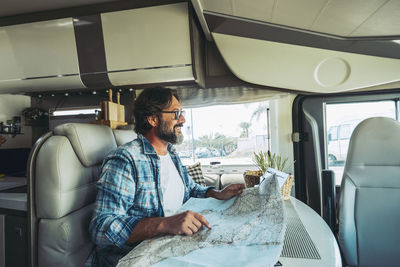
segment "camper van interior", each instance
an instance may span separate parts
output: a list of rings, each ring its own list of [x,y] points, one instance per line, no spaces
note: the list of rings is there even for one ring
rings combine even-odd
[[[0,5],[0,266],[83,266],[93,247],[88,230],[96,195],[96,184],[103,159],[111,151],[135,138],[133,113],[135,100],[145,88],[162,86],[177,89],[186,119],[182,131],[186,139],[175,148],[187,169],[200,169],[200,178],[219,189],[234,183],[247,184],[245,172],[258,170],[257,155],[268,155],[283,164],[280,169],[294,178],[287,191],[290,196],[285,201],[286,231],[276,266],[400,266],[399,242],[400,202],[400,0],[252,0],[162,0],[152,1],[134,0],[28,1],[1,0]],[[234,245],[210,254],[211,262],[183,261],[176,265],[170,259],[161,266],[271,266],[257,260],[266,256],[244,248],[233,257]]]

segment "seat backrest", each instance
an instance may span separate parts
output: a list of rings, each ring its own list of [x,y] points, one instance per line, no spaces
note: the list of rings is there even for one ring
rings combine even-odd
[[[124,145],[124,144],[133,140],[136,139],[137,135],[133,130],[127,130],[115,129],[113,130],[114,136],[118,147],[119,146]]]
[[[365,120],[356,127],[351,137],[341,187],[341,193],[339,201],[339,224],[338,241],[347,266],[397,266],[400,262],[400,255],[398,247],[400,243],[400,235],[398,231],[400,223],[400,210],[398,206],[400,202],[400,123],[392,119],[380,117]]]
[[[31,266],[83,266],[93,246],[90,240],[88,229],[96,194],[95,184],[98,178],[102,162],[106,154],[118,147],[113,132],[109,127],[103,125],[68,123],[56,127],[53,132],[46,135],[38,141],[32,151],[29,163],[29,180],[30,244],[31,248],[30,253]]]

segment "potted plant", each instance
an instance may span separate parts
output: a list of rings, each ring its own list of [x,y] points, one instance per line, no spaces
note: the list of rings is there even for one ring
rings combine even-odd
[[[267,169],[268,168],[272,168],[285,172],[290,167],[287,165],[288,159],[286,156],[285,158],[275,153],[271,154],[269,150],[268,152],[259,151],[258,153],[254,152],[253,155],[253,161],[260,170],[264,173]]]
[[[254,152],[253,155],[253,163],[257,166],[259,170],[255,171],[249,171],[245,172],[244,176],[246,187],[252,187],[257,184],[259,184],[260,176],[264,174],[268,168],[273,168],[284,172],[288,171],[289,166],[287,157],[283,157],[275,153],[270,154],[270,150],[266,152],[260,151],[258,153]]]

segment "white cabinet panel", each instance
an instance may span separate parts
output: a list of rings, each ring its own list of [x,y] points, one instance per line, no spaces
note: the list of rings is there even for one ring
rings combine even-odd
[[[16,78],[25,78],[46,76],[68,74],[75,74],[79,73],[78,61],[72,19],[71,17],[66,19],[62,19],[9,26],[0,28],[0,80],[6,80]]]
[[[59,84],[64,88],[72,88],[76,86],[83,87],[79,77],[79,68],[72,17],[71,18],[61,19],[24,24],[0,27],[0,92],[23,92],[34,88],[40,78],[45,78],[51,80],[50,84]],[[64,75],[68,76],[68,80],[73,80],[73,84],[65,83]],[[17,87],[11,91],[11,87]]]
[[[114,12],[101,14],[106,56],[107,68],[110,80],[114,85],[152,83],[160,81],[165,82],[179,80],[194,80],[193,75],[191,71],[186,70],[191,67],[192,62],[191,58],[190,31],[188,9],[187,3],[174,4]],[[160,74],[163,78],[155,76]]]

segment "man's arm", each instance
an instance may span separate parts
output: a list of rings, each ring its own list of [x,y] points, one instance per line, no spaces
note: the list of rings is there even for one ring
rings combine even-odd
[[[206,197],[212,197],[221,200],[227,200],[242,193],[244,189],[244,185],[242,184],[232,184],[226,187],[221,190],[216,190],[213,188],[208,189],[206,193]]]
[[[191,235],[197,232],[203,225],[210,229],[211,227],[207,220],[200,214],[191,211],[187,211],[176,215],[168,217],[144,218],[139,221],[135,227],[126,243],[129,244],[137,242],[163,234],[180,234]],[[222,200],[226,200],[241,194],[244,188],[244,184],[232,184],[219,191],[212,188],[208,189],[206,193],[206,197],[211,197]]]
[[[133,176],[134,172],[130,163],[128,157],[124,151],[117,151],[105,160],[102,167],[102,171],[97,186],[98,189],[93,217],[90,223],[89,230],[92,240],[95,244],[103,246],[114,245],[121,248],[126,246],[126,241],[130,236],[137,223],[139,222],[140,218],[128,215],[127,212],[134,202],[136,185]]]
[[[182,213],[168,217],[144,218],[139,221],[135,227],[126,243],[129,244],[137,242],[157,236],[163,234],[184,234],[189,236],[197,232],[203,225],[210,229],[211,228],[207,220],[201,215],[197,213],[191,211],[187,211]]]

